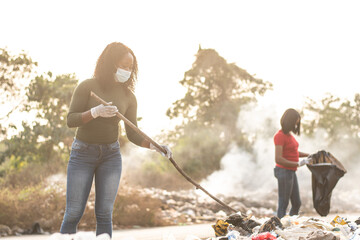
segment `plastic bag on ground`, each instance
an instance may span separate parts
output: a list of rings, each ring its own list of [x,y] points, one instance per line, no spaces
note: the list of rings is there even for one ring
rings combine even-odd
[[[352,237],[351,236],[350,240],[360,240],[360,229],[357,229],[354,233]]]
[[[335,235],[331,232],[319,230],[317,230],[308,234],[306,238],[303,239],[308,240],[340,240],[340,237]],[[304,238],[299,238],[300,240]]]
[[[229,223],[223,220],[219,219],[220,220],[217,220],[215,225],[212,225],[213,228],[215,232],[216,237],[223,236],[225,236],[227,234],[228,230]]]
[[[315,218],[310,218],[298,225],[303,228],[311,228],[323,230],[332,231],[334,227],[329,223],[319,220]]]
[[[109,240],[111,239],[109,235],[106,233],[96,236],[95,233],[91,232],[81,232],[81,231],[75,234],[67,234],[55,233],[50,236],[49,240]]]
[[[240,238],[241,236],[239,232],[234,230],[232,230],[228,232],[226,236],[228,239],[229,240],[239,240],[242,238]]]
[[[187,237],[183,240],[202,240],[198,237],[193,235],[190,235],[186,236]]]
[[[284,229],[280,219],[278,217],[274,216],[273,216],[262,225],[259,230],[259,233],[266,232],[270,232],[276,230],[276,228]]]
[[[252,233],[253,228],[254,228],[261,225],[261,224],[251,219],[249,218],[251,217],[244,217],[237,213],[233,214],[231,214],[225,221],[235,226],[235,229],[243,235],[248,235]]]
[[[252,237],[251,240],[273,240],[278,238],[276,237],[269,232],[263,232],[265,233],[261,233]]]
[[[281,217],[281,222],[283,226],[283,228],[295,227],[298,226],[312,218],[303,216],[295,215],[291,216],[287,215],[282,218]]]
[[[310,232],[316,230],[316,229],[303,228],[296,226],[298,227],[293,227],[288,229],[286,228],[283,230],[277,229],[279,230],[275,230],[275,233],[284,239],[289,240],[298,240],[302,237],[304,240]]]

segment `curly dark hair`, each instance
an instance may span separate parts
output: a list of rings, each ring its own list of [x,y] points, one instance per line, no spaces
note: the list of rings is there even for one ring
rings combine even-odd
[[[93,77],[100,82],[102,87],[106,87],[108,84],[106,83],[115,83],[114,75],[117,71],[117,67],[116,65],[126,54],[130,53],[133,57],[134,60],[130,78],[124,83],[119,83],[126,85],[130,90],[135,91],[135,85],[137,81],[138,67],[137,60],[133,52],[130,48],[123,44],[119,42],[114,42],[109,44],[108,44],[99,57],[97,61]]]
[[[300,131],[301,117],[299,113],[294,109],[291,108],[286,110],[281,118],[280,123],[281,123],[282,131],[286,134],[287,134],[291,131],[296,134],[299,135],[300,135]],[[297,125],[296,123],[299,118],[299,122]]]

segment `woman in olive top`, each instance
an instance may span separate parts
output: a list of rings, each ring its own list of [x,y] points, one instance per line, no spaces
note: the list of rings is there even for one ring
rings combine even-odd
[[[281,129],[274,135],[275,151],[275,158],[276,166],[274,170],[274,174],[278,181],[278,205],[277,216],[281,218],[286,215],[287,208],[290,200],[291,204],[290,215],[298,215],[301,204],[298,183],[296,173],[297,167],[305,165],[308,161],[306,158],[299,162],[299,157],[307,157],[309,154],[297,151],[299,144],[291,133],[292,132],[297,135],[300,135],[300,128],[301,118],[299,113],[293,109],[287,109],[281,119]]]
[[[79,222],[84,211],[92,184],[93,179],[95,175],[95,188],[96,192],[95,209],[97,226],[96,227],[96,234],[108,233],[112,237],[112,211],[119,184],[122,168],[122,161],[118,139],[119,118],[115,116],[118,111],[137,126],[137,101],[133,92],[138,70],[137,61],[133,51],[122,43],[114,42],[106,47],[98,59],[94,73],[94,78],[83,81],[76,87],[71,100],[67,121],[68,127],[77,127],[76,134],[73,142],[67,172],[66,209],[60,232],[65,233],[75,233]],[[126,125],[125,128],[128,139],[134,144],[160,152],[159,150],[132,129]],[[106,101],[112,104],[111,106],[98,105],[98,101],[90,96],[91,91]],[[161,145],[167,152],[166,156],[170,158],[172,154],[170,149],[165,145]]]

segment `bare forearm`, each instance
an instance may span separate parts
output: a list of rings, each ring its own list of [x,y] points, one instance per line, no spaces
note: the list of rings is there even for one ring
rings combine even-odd
[[[94,119],[91,114],[91,110],[89,110],[87,111],[82,113],[81,117],[82,119],[82,121],[84,124],[89,122],[90,121]]]
[[[299,157],[307,157],[310,155],[308,153],[300,152],[299,153]]]
[[[285,167],[297,167],[298,165],[298,163],[296,162],[290,161],[282,157],[277,157],[276,159],[276,163],[281,165]]]

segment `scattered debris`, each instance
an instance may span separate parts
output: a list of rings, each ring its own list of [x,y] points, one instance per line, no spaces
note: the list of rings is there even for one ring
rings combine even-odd
[[[252,217],[242,217],[240,213],[234,213],[236,214],[231,214],[226,220],[226,221],[236,227],[236,230],[240,232],[244,232],[244,231],[249,234],[251,234],[253,229],[254,228],[260,225],[260,223],[250,219]]]
[[[341,237],[337,236],[331,232],[319,230],[317,230],[308,234],[306,238],[298,238],[301,240],[305,239],[308,240],[339,240],[340,238]]]
[[[277,227],[281,229],[283,229],[283,226],[279,218],[275,216],[273,217],[271,217],[271,219],[267,221],[260,227],[259,231],[260,233],[267,232],[275,231]]]
[[[109,235],[106,233],[96,236],[95,233],[91,232],[79,232],[75,234],[62,234],[58,233],[52,234],[49,238],[49,240],[109,240],[111,239]]]
[[[216,225],[222,222],[222,231],[218,230],[217,236],[214,228],[214,235],[209,237],[207,240],[232,240],[271,239],[290,240],[324,239],[355,240],[360,240],[360,218],[354,221],[350,221],[343,217],[337,215],[334,219],[330,218],[325,222],[324,218],[318,219],[313,217],[299,216],[286,216],[281,219],[274,217],[277,202],[262,198],[242,198],[219,196],[222,200],[237,209],[241,207],[241,212],[246,214],[228,212],[215,202],[196,193],[196,190],[170,191],[152,188],[127,188],[123,187],[121,192],[129,192],[134,191],[143,196],[147,196],[161,200],[161,217],[168,221],[168,225],[184,225],[204,223],[211,225]],[[39,218],[29,229],[11,226],[0,225],[0,236],[19,235],[34,233],[39,234],[46,234],[48,228]],[[70,235],[62,236],[53,234],[51,240],[57,240],[54,235],[63,240],[71,240]],[[187,240],[199,240],[198,236],[188,236]],[[127,207],[136,209],[139,206],[133,205]],[[306,211],[306,213],[316,215],[315,211],[311,212]],[[341,209],[337,212],[347,213]],[[270,199],[275,198],[272,195]]]
[[[230,215],[226,221],[222,221],[222,226],[226,226],[226,223],[229,219],[227,231],[222,227],[222,236],[219,236],[220,230],[216,236],[216,238],[209,237],[207,240],[228,240],[232,239],[237,240],[243,239],[260,240],[271,240],[275,239],[288,240],[346,240],[350,239],[355,240],[360,240],[360,227],[354,222],[346,220],[348,219],[336,216],[334,220],[329,222],[311,217],[299,216],[286,216],[281,219],[274,217],[263,219],[258,219],[252,216],[251,219],[246,219],[242,217],[240,213]],[[235,226],[233,224],[240,226],[243,231],[237,231]],[[251,221],[258,224],[248,225],[243,224],[247,221],[248,223]],[[259,227],[260,222],[264,222]],[[231,237],[228,233],[232,233]]]
[[[0,237],[7,236],[11,235],[12,233],[11,229],[9,229],[11,228],[5,225],[0,224]]]
[[[229,223],[223,220],[219,219],[220,220],[217,220],[216,224],[212,226],[215,232],[215,234],[217,237],[220,236],[225,236],[228,232]]]
[[[261,233],[251,237],[251,240],[270,240],[277,239],[276,236],[273,235],[269,232],[263,232],[265,233]]]

